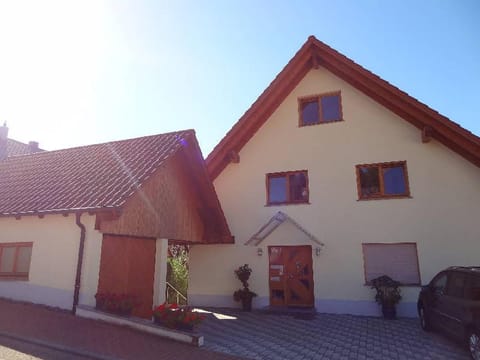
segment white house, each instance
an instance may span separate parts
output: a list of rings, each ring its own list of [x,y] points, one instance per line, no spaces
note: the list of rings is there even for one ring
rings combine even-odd
[[[320,312],[378,315],[380,311],[368,282],[379,275],[386,274],[403,283],[403,297],[398,309],[400,315],[415,316],[417,295],[421,284],[428,282],[435,273],[451,265],[479,265],[480,248],[480,138],[311,36],[298,52],[213,150],[205,161],[235,242],[230,244],[193,245],[190,252],[189,302],[194,305],[236,306],[231,295],[241,285],[234,275],[234,269],[246,263],[253,269],[249,287],[258,294],[253,307],[278,306],[297,306],[314,307]]]

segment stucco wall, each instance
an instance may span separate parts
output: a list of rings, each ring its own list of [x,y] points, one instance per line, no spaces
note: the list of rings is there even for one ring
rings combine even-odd
[[[0,280],[0,296],[13,299],[56,306],[67,309],[71,308],[73,301],[73,292],[75,280],[80,233],[80,229],[75,223],[75,216],[48,215],[41,219],[35,216],[25,216],[18,220],[11,218],[0,218],[0,243],[15,242],[33,242],[29,279],[25,281]],[[83,268],[81,283],[80,304],[93,304],[97,286],[101,241],[101,234],[94,230],[94,216],[82,215],[81,220],[87,227]]]
[[[280,241],[273,236],[261,243],[265,255],[257,257],[256,248],[242,245],[277,211],[285,212],[325,244],[320,256],[313,255],[316,306],[319,311],[376,314],[378,309],[372,301],[374,292],[364,285],[363,262],[361,244],[365,242],[417,242],[421,280],[426,284],[437,271],[451,265],[477,265],[480,251],[480,231],[477,223],[480,210],[480,169],[434,140],[422,144],[420,131],[323,68],[309,72],[301,82],[240,152],[240,164],[229,164],[214,183],[229,225],[236,241],[235,245],[193,246],[190,255],[189,301],[194,304],[203,305],[232,306],[231,294],[239,285],[233,274],[233,269],[247,262],[254,268],[250,287],[261,296],[255,300],[254,306],[268,305],[268,259],[266,247]],[[369,201],[358,201],[355,168],[356,164],[396,161],[407,160],[411,198]],[[308,169],[310,204],[266,206],[265,173]],[[341,90],[343,115],[345,121],[298,128],[298,110],[297,97]],[[419,287],[404,287],[400,313],[412,315]],[[300,240],[283,225],[276,231],[290,237],[294,245]]]

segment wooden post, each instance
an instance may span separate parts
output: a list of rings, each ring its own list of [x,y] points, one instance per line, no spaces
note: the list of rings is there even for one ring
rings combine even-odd
[[[155,268],[154,281],[154,296],[153,300],[154,306],[165,303],[165,299],[167,270],[168,244],[168,239],[157,239],[156,242]]]

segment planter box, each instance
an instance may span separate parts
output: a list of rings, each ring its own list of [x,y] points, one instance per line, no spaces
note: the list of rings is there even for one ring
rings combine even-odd
[[[92,307],[81,305],[77,306],[76,315],[81,317],[100,320],[118,325],[125,325],[138,330],[159,336],[190,344],[199,347],[203,346],[204,342],[204,336],[199,334],[170,329],[160,326],[155,325],[150,321],[145,320],[132,317],[127,318],[97,310]]]
[[[154,316],[153,319],[154,324],[171,329],[189,332],[193,332],[195,330],[194,325],[188,324],[179,323],[173,324],[173,325],[166,322],[162,319],[158,317]]]

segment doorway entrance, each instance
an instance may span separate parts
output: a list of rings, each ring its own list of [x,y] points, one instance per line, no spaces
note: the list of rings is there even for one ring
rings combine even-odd
[[[269,274],[270,306],[287,306],[310,307],[314,307],[314,292],[312,260],[312,246],[268,246],[269,258]]]

